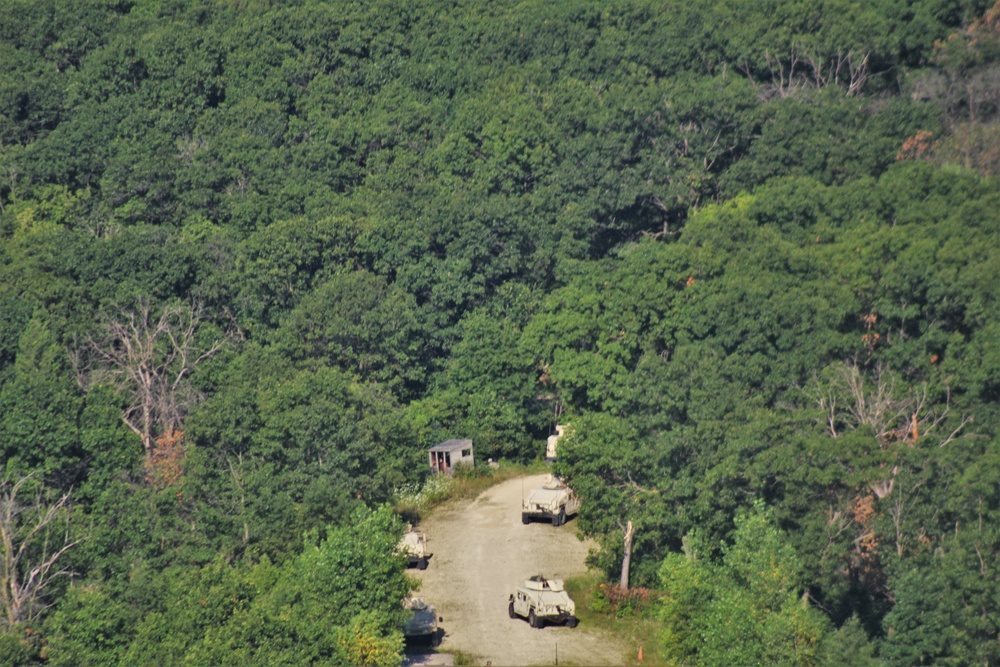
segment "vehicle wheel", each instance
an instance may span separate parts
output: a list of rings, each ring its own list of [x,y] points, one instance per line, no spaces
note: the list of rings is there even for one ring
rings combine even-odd
[[[516,618],[517,616],[514,609],[514,603],[510,601],[508,608],[509,617],[512,619]]]
[[[559,514],[553,519],[553,525],[557,527],[562,525],[566,523],[566,518],[565,511],[561,510]]]
[[[526,514],[522,514],[522,524],[526,525],[530,523],[530,517]]]
[[[417,563],[417,570],[426,570],[428,566],[428,561],[427,557],[421,557]]]
[[[536,615],[533,608],[529,613],[529,625],[533,628],[542,628],[542,622]]]
[[[567,620],[566,624],[568,627],[573,628],[577,627],[577,626],[579,622],[577,618],[575,617],[571,617]]]

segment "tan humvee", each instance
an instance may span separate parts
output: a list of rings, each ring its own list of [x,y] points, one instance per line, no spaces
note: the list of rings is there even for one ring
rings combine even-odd
[[[564,623],[569,627],[576,627],[579,621],[575,616],[575,605],[563,588],[563,581],[554,579],[550,580],[538,575],[523,582],[509,598],[508,611],[510,618],[522,617],[527,619],[532,628],[541,628],[546,623]]]
[[[425,570],[428,564],[428,560],[432,554],[427,550],[425,534],[412,530],[412,526],[408,526],[408,529],[398,544],[396,552],[407,556],[408,560],[408,566],[415,566],[421,570]]]
[[[438,642],[439,638],[438,631],[438,619],[435,607],[428,604],[421,598],[411,598],[404,600],[404,608],[407,612],[407,618],[403,630],[404,638],[411,641],[428,641],[433,644]]]
[[[581,503],[579,497],[567,486],[560,480],[550,477],[549,481],[539,488],[533,489],[522,502],[522,524],[528,524],[534,519],[550,520],[554,526],[559,526],[565,523],[568,517],[578,513]]]

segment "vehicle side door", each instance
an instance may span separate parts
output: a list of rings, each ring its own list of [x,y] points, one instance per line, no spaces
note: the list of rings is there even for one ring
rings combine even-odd
[[[515,613],[522,616],[526,616],[529,614],[530,606],[530,602],[526,594],[519,590],[515,594],[514,605]]]

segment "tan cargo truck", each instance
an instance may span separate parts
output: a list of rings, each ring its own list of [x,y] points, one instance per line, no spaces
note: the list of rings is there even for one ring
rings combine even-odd
[[[508,613],[511,619],[521,617],[527,619],[532,628],[541,628],[546,623],[563,623],[569,627],[576,627],[579,621],[575,616],[575,604],[564,589],[562,580],[547,579],[539,575],[526,580],[509,597]]]

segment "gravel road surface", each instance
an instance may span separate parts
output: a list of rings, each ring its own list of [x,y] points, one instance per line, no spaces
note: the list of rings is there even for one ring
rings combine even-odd
[[[517,583],[535,574],[561,579],[585,573],[584,560],[593,543],[578,540],[575,518],[557,529],[547,523],[522,524],[520,519],[521,495],[545,482],[545,474],[512,480],[489,489],[473,501],[465,501],[441,508],[422,522],[418,530],[425,531],[432,556],[427,571],[410,570],[422,583],[418,594],[437,608],[445,634],[439,652],[459,651],[475,657],[478,664],[492,663],[493,667],[555,665],[557,652],[559,665],[624,665],[624,648],[609,634],[581,624],[576,628],[546,625],[543,629],[532,629],[525,620],[508,618],[507,599]]]

